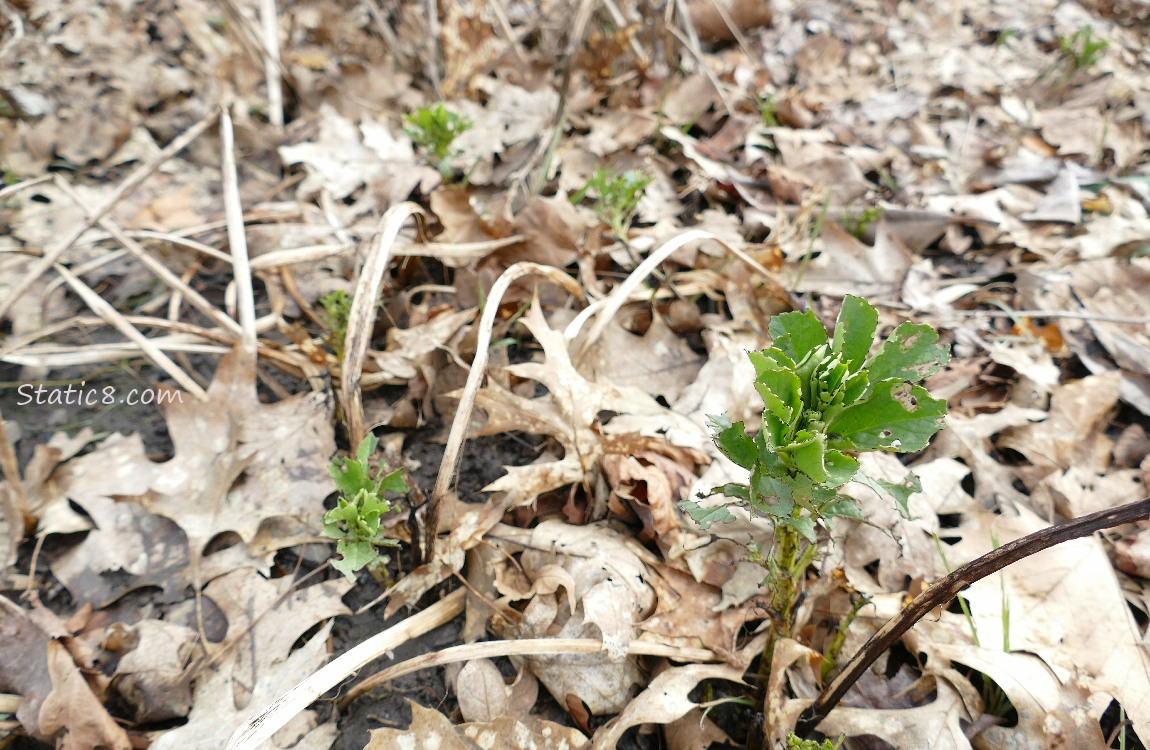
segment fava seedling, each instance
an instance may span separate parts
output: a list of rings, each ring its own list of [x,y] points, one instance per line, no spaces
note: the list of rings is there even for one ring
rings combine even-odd
[[[922,487],[913,473],[896,483],[861,475],[857,454],[868,451],[913,452],[922,450],[941,427],[947,406],[916,383],[941,369],[950,355],[931,326],[906,322],[898,326],[874,354],[870,354],[878,325],[878,312],[861,297],[846,296],[831,338],[813,312],[791,312],[774,317],[768,327],[774,343],[769,349],[748,354],[756,374],[755,386],[765,404],[760,428],[752,435],[741,421],[732,423],[725,415],[710,416],[715,441],[723,454],[750,473],[749,481],[716,487],[711,494],[725,498],[720,504],[686,501],[680,506],[703,528],[736,520],[731,507],[740,507],[770,522],[776,534],[770,552],[764,556],[754,549],[752,553],[768,571],[766,582],[772,596],[772,629],[760,673],[768,674],[776,640],[794,636],[795,606],[809,568],[819,561],[819,527],[829,527],[835,516],[862,519],[857,503],[840,491],[847,482],[858,481],[893,498],[903,516],[909,517],[908,499]]]
[[[405,493],[408,489],[400,469],[381,477],[382,471],[371,477],[369,461],[377,445],[375,436],[369,433],[360,444],[355,458],[334,458],[329,468],[339,493],[336,507],[326,512],[323,518],[323,535],[337,540],[338,559],[332,560],[332,566],[354,583],[356,572],[365,566],[386,564],[389,558],[379,553],[378,548],[399,546],[398,540],[389,537],[382,523],[383,517],[394,509],[382,493],[386,492]]]

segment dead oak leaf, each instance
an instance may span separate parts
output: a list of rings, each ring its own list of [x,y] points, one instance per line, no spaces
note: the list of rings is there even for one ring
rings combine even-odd
[[[325,468],[335,448],[330,420],[331,402],[324,394],[312,393],[294,396],[273,404],[260,403],[255,389],[254,362],[243,358],[238,351],[222,358],[205,402],[170,403],[165,413],[175,449],[175,457],[159,466],[151,491],[142,502],[150,512],[175,520],[187,535],[193,563],[197,561],[206,543],[219,534],[232,530],[247,542],[254,539],[264,519],[283,516],[317,520],[323,513],[323,501],[332,490],[332,481]]]
[[[584,481],[598,470],[604,449],[598,414],[605,411],[621,415],[613,418],[623,424],[628,417],[641,422],[651,431],[657,432],[686,421],[658,404],[653,398],[635,388],[586,380],[573,366],[563,334],[550,328],[535,304],[522,320],[543,349],[546,361],[511,365],[504,370],[515,376],[537,381],[547,388],[548,393],[540,398],[528,399],[515,394],[492,381],[477,396],[476,405],[487,413],[487,421],[476,434],[489,435],[512,430],[523,430],[555,438],[564,448],[564,457],[558,460],[542,460],[528,466],[508,467],[507,474],[485,487],[484,491],[509,493],[513,505],[526,505],[545,492]]]
[[[466,723],[455,727],[441,712],[411,702],[412,720],[408,728],[403,730],[386,728],[372,731],[370,741],[363,750],[391,750],[396,747],[405,750],[471,750],[476,747],[506,750],[582,750],[587,744],[587,739],[578,730],[534,717],[521,720],[506,716],[488,722]]]
[[[162,734],[150,746],[155,750],[215,750],[226,745],[235,728],[317,670],[327,660],[329,623],[295,651],[292,647],[303,634],[322,620],[349,612],[339,598],[351,587],[342,579],[328,581],[293,592],[290,578],[267,580],[248,567],[217,578],[206,586],[203,594],[216,603],[229,620],[225,643],[228,650],[217,663],[205,668],[195,686],[193,707],[185,725]],[[333,723],[316,727],[315,712],[305,711],[274,736],[271,747],[328,748],[337,731]]]
[[[695,580],[691,575],[667,566],[657,566],[658,575],[649,578],[658,595],[656,613],[638,625],[644,633],[643,640],[654,640],[673,645],[708,648],[730,663],[737,663],[736,640],[745,623],[761,605],[757,602],[751,601],[715,612],[723,597],[721,589]]]
[[[24,728],[32,737],[50,742],[58,736],[58,747],[70,750],[104,747],[114,750],[127,750],[130,746],[127,736],[106,711],[63,644],[43,629],[29,613],[4,597],[0,597],[0,690],[23,696],[15,714]]]
[[[721,679],[742,684],[743,667],[734,667],[725,664],[719,665],[694,664],[666,669],[652,680],[647,689],[630,702],[620,715],[596,732],[592,746],[593,750],[607,750],[615,748],[626,730],[633,726],[647,723],[668,724],[677,720],[699,706],[689,698],[689,693],[702,681],[708,679]]]

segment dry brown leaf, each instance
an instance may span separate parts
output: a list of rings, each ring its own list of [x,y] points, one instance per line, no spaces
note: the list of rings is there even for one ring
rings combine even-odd
[[[464,665],[456,678],[455,688],[461,714],[466,722],[484,722],[491,721],[508,713],[510,700],[510,690],[495,663],[489,659],[473,659]]]
[[[111,686],[134,711],[134,717],[137,722],[151,722],[187,716],[192,706],[191,683],[200,662],[199,634],[191,628],[163,621],[147,619],[124,629],[120,637],[135,644],[118,662]]]
[[[52,683],[52,690],[44,700],[39,712],[38,721],[40,731],[45,738],[60,734],[56,746],[62,750],[85,750],[96,747],[106,747],[112,750],[129,750],[131,744],[125,732],[105,710],[65,647],[55,639],[47,642],[47,667]]]
[[[921,645],[930,655],[973,668],[986,675],[1006,694],[1018,715],[1017,726],[989,726],[971,740],[977,750],[1004,747],[1032,750],[1055,747],[1072,747],[1087,750],[1100,750],[1106,746],[1098,721],[1089,708],[1089,693],[1079,685],[1064,682],[1039,658],[1031,654],[999,651],[962,644],[937,644]]]
[[[565,601],[554,594],[538,594],[528,603],[519,622],[506,626],[518,637],[601,638],[606,649],[602,655],[562,655],[526,658],[534,673],[562,706],[569,695],[578,697],[594,715],[621,711],[632,686],[644,682],[634,658],[627,656],[627,647],[636,634],[636,626],[651,612],[655,598],[643,563],[621,534],[601,524],[574,526],[555,521],[545,521],[529,530],[501,525],[488,534],[489,539],[525,546],[521,559],[524,573],[532,579],[558,564],[567,570],[574,585],[575,610],[570,609],[570,591]]]
[[[1027,457],[1033,465],[1049,470],[1066,470],[1073,466],[1105,469],[1109,462],[1110,442],[1105,436],[1102,429],[1119,396],[1121,377],[1117,371],[1106,375],[1092,376],[1060,385],[1052,394],[1049,417],[1042,422],[1013,428],[1001,440],[1001,445],[1018,451]]]
[[[1017,562],[998,575],[978,582],[965,592],[982,644],[1003,644],[1002,588],[1004,584],[1010,612],[1010,648],[1033,653],[1053,669],[1064,684],[1072,674],[1090,693],[1103,692],[1120,701],[1139,736],[1150,736],[1150,660],[1141,646],[1139,633],[1104,549],[1096,537],[1070,541]],[[968,506],[960,527],[949,532],[963,539],[947,552],[953,567],[992,550],[992,532],[1002,544],[1048,525],[1023,507],[1018,517],[1011,517]]]
[[[668,668],[654,678],[646,689],[629,703],[622,713],[595,733],[592,746],[593,750],[613,750],[626,730],[633,726],[646,723],[667,724],[680,719],[699,706],[689,698],[689,693],[702,681],[708,679],[721,679],[742,684],[743,667],[732,667],[728,665],[691,665]]]
[[[671,442],[690,447],[703,442],[698,427],[685,421],[637,389],[589,381],[573,368],[563,333],[549,329],[538,306],[534,305],[522,320],[543,348],[546,358],[544,362],[512,365],[504,369],[513,375],[538,381],[547,387],[548,395],[534,399],[521,398],[492,380],[478,395],[475,404],[487,413],[487,420],[477,434],[496,434],[515,429],[554,437],[564,448],[564,457],[557,461],[544,459],[528,466],[508,467],[507,474],[486,487],[484,491],[505,492],[513,505],[527,505],[544,492],[585,481],[597,471],[604,451],[602,433],[640,432],[653,435],[667,430]],[[599,415],[603,411],[617,412],[608,426],[598,429]]]
[[[667,744],[667,750],[706,750],[716,743],[732,744],[731,738],[711,720],[705,716],[701,709],[693,709],[680,718],[667,724],[664,729],[664,738]]]
[[[462,739],[449,719],[438,711],[426,708],[409,700],[412,714],[411,725],[405,730],[387,728],[371,730],[371,739],[363,750],[392,750],[397,747],[406,750],[471,750],[468,743]]]
[[[351,586],[342,578],[293,591],[290,576],[268,581],[248,567],[214,579],[203,592],[219,606],[229,622],[225,644],[231,644],[215,664],[203,670],[194,687],[194,704],[186,724],[162,734],[150,746],[158,750],[219,750],[241,723],[264,709],[268,704],[319,668],[327,658],[330,623],[324,626],[302,646],[292,649],[298,639],[312,627],[327,618],[349,613],[340,598]],[[273,747],[327,748],[337,733],[332,723],[317,726],[316,713],[307,711],[299,715],[272,739]]]
[[[668,403],[673,403],[690,384],[694,382],[704,361],[687,343],[685,339],[675,334],[660,315],[655,315],[646,333],[639,337],[614,322],[607,327],[602,336],[580,361],[579,369],[589,380],[636,388],[655,398],[661,397]]]
[[[412,720],[407,730],[381,729],[372,731],[370,741],[363,750],[392,750],[397,747],[406,750],[471,750],[475,748],[509,750],[582,750],[587,744],[586,737],[577,730],[534,717],[521,720],[511,717],[500,717],[485,723],[466,723],[455,727],[442,713],[411,702]]]
[[[300,394],[274,404],[260,404],[255,388],[254,365],[235,352],[221,360],[205,403],[170,403],[165,414],[175,449],[175,457],[157,467],[152,491],[142,502],[148,511],[174,520],[187,533],[190,556],[195,565],[206,543],[221,532],[234,531],[245,541],[253,540],[263,520],[283,515],[316,520],[323,514],[323,501],[334,486],[326,468],[334,449],[330,399],[322,393]]]
[[[958,692],[946,679],[938,679],[937,684],[937,697],[933,702],[915,708],[886,710],[853,708],[842,706],[836,708],[818,726],[819,731],[833,737],[844,732],[849,738],[869,735],[877,737],[898,748],[932,748],[936,750],[968,750],[971,746],[964,733],[962,723],[972,721]]]
[[[731,663],[737,663],[737,639],[747,621],[755,617],[756,612],[766,611],[759,602],[748,602],[741,605],[722,608],[722,591],[716,587],[698,582],[690,575],[666,566],[659,566],[651,581],[658,595],[657,611],[639,625],[644,634],[641,640],[653,640],[674,645],[707,648]],[[766,576],[765,570],[760,569],[758,583]]]

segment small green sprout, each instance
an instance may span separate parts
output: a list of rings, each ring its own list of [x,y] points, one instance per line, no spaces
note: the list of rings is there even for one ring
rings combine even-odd
[[[854,215],[850,215],[843,217],[843,227],[848,233],[861,240],[873,224],[877,222],[883,214],[884,210],[883,206],[868,206],[859,213]]]
[[[334,458],[328,469],[340,493],[336,507],[326,512],[323,518],[323,535],[337,540],[337,552],[340,557],[332,561],[332,566],[354,583],[356,571],[370,564],[383,565],[389,558],[380,554],[377,548],[384,546],[398,546],[399,542],[389,537],[381,522],[382,517],[393,510],[391,503],[382,496],[384,492],[404,493],[408,490],[400,469],[381,477],[382,470],[374,477],[370,476],[369,460],[377,445],[377,439],[370,432],[359,445],[355,459]]]
[[[1068,37],[1059,35],[1059,48],[1062,56],[1068,63],[1070,73],[1090,67],[1100,59],[1102,54],[1109,46],[1109,41],[1101,39],[1096,39],[1093,35],[1093,28],[1089,24],[1080,28]]]
[[[343,361],[345,343],[350,312],[353,298],[341,289],[329,293],[320,299],[321,310],[319,316],[328,329],[328,333],[325,337],[326,342],[339,362]]]
[[[994,47],[1000,47],[1004,45],[1011,39],[1020,37],[1020,32],[1018,28],[1008,27],[998,31],[995,36]]]
[[[594,191],[597,201],[594,210],[601,221],[608,226],[618,239],[625,240],[627,231],[633,220],[646,187],[651,183],[652,177],[641,172],[630,170],[620,175],[606,169],[599,168],[579,191],[569,199],[576,204],[585,197],[589,191]]]
[[[429,107],[425,106],[405,116],[404,120],[409,125],[402,130],[421,149],[423,161],[438,170],[446,181],[454,174],[449,160],[460,152],[452,147],[455,138],[470,129],[474,124],[470,119],[449,110],[441,102]]]
[[[759,110],[761,121],[764,127],[769,128],[779,127],[780,123],[777,117],[777,106],[773,93],[768,93],[766,97],[762,98],[756,98],[756,103]]]
[[[788,733],[786,740],[786,750],[838,750],[841,746],[845,739],[845,734],[841,734],[835,743],[828,739],[822,741],[821,743],[813,740],[803,740],[793,733]]]

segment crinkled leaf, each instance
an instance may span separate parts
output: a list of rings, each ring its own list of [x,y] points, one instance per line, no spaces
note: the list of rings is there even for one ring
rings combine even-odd
[[[909,472],[902,482],[895,483],[861,474],[856,475],[855,480],[869,487],[881,496],[886,495],[894,499],[897,507],[901,515],[908,520],[912,519],[908,504],[910,496],[922,490],[921,480],[914,472]]]
[[[857,519],[861,519],[864,517],[861,511],[853,500],[849,499],[840,499],[825,504],[821,509],[821,515],[829,517],[845,517]]]
[[[715,439],[716,443],[725,456],[741,467],[748,469],[753,467],[758,453],[758,449],[753,439],[745,431],[744,423],[740,421],[732,424],[726,415],[713,415],[709,417],[711,427],[715,432]]]
[[[684,501],[679,504],[681,509],[689,515],[704,530],[708,529],[713,523],[730,523],[736,520],[725,505],[720,505],[706,508],[700,507],[695,501]]]
[[[788,499],[786,500],[781,500],[777,503],[769,505],[761,504],[756,506],[756,508],[770,516],[778,518],[789,517],[794,508],[794,503]]]
[[[341,557],[332,560],[332,567],[346,575],[348,580],[354,582],[356,572],[379,557],[375,547],[368,541],[359,541],[349,542],[342,539],[337,545],[337,552]]]
[[[942,420],[946,413],[946,401],[932,398],[924,388],[896,381],[885,381],[875,384],[870,398],[845,409],[827,426],[827,433],[840,436],[842,440],[832,440],[831,445],[837,448],[910,452],[922,450],[931,438],[941,427]]]
[[[779,518],[776,523],[781,526],[786,526],[795,529],[812,544],[817,544],[817,539],[815,529],[815,520],[809,516],[802,516],[797,518],[789,517]]]
[[[933,374],[949,361],[949,352],[946,346],[939,344],[939,336],[929,325],[906,322],[900,325],[884,343],[881,349],[866,366],[871,382],[877,383],[882,380],[895,379],[917,382]]]
[[[855,475],[859,468],[858,460],[837,450],[827,450],[824,457],[824,461],[828,475],[827,484],[833,487],[840,487],[850,481]]]
[[[848,294],[844,299],[836,324],[832,344],[832,350],[842,354],[844,361],[852,372],[858,371],[868,355],[878,323],[878,312],[865,299]]]
[[[825,328],[812,311],[783,313],[772,318],[768,326],[768,331],[775,341],[775,345],[796,361],[803,359],[810,351],[828,342]]]
[[[793,491],[791,485],[783,479],[776,476],[760,474],[756,472],[752,477],[752,483],[757,493],[764,498],[776,498],[782,500],[788,500],[792,497]]]
[[[335,459],[329,466],[329,472],[335,482],[338,490],[344,495],[353,496],[366,484],[367,480],[364,465],[359,462],[345,459],[341,461]]]
[[[404,479],[402,469],[398,469],[383,477],[379,484],[379,491],[385,491],[399,493],[404,493],[409,490]]]
[[[750,490],[747,485],[732,483],[713,488],[708,495],[720,494],[727,497],[732,497],[746,501],[750,501]]]
[[[791,454],[797,468],[807,476],[817,482],[824,482],[829,478],[824,461],[824,456],[826,448],[826,436],[821,433],[810,433],[803,431],[796,436],[798,442],[786,448]]]

